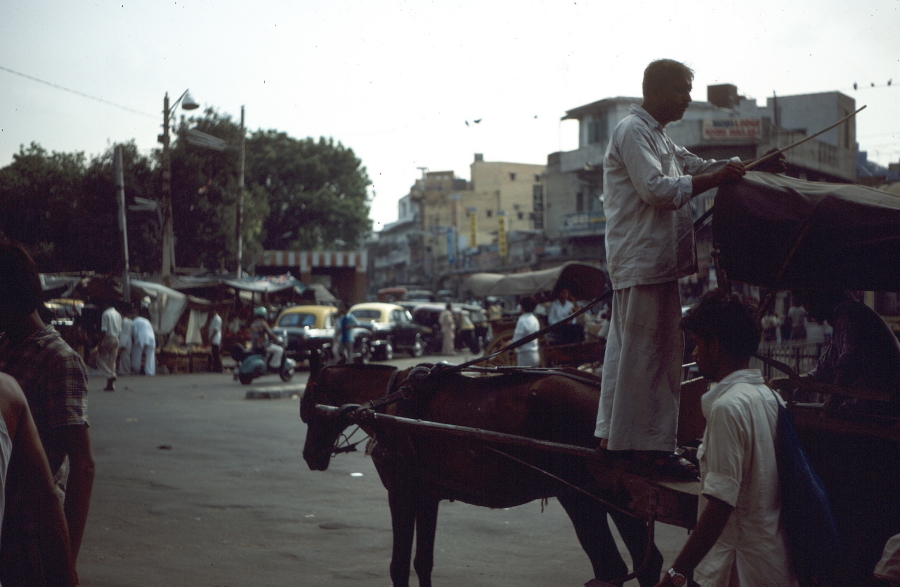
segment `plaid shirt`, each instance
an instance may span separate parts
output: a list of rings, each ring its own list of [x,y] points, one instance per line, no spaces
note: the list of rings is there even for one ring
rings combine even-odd
[[[24,391],[37,428],[44,442],[47,431],[69,425],[87,425],[87,375],[84,360],[62,338],[52,326],[48,325],[14,346],[4,334],[0,339],[0,370],[15,378]]]
[[[12,344],[6,335],[0,336],[0,370],[15,378],[24,391],[43,445],[47,447],[47,435],[50,430],[71,425],[87,425],[87,376],[84,361],[61,337],[54,327],[47,325],[18,344]],[[2,529],[3,543],[0,552],[0,576],[4,585],[17,586],[46,585],[46,580],[41,561],[39,523],[32,510],[24,505],[24,488],[19,486],[18,490],[8,489],[5,517]]]

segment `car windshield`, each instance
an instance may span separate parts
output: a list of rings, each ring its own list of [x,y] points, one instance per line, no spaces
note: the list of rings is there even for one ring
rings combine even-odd
[[[356,318],[360,320],[373,321],[377,321],[381,319],[381,313],[379,310],[371,309],[358,309],[351,312]]]
[[[315,325],[316,315],[305,313],[292,313],[282,316],[278,323],[278,326],[285,327],[302,327],[307,326],[311,327]]]

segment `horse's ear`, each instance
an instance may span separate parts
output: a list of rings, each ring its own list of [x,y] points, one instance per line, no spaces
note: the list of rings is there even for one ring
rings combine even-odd
[[[313,349],[310,353],[309,362],[309,380],[316,379],[321,369],[322,364],[320,354],[317,349]]]

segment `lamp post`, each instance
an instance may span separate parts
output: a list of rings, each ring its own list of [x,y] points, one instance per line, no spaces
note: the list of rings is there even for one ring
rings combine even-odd
[[[180,102],[184,110],[192,110],[198,108],[199,104],[194,101],[187,89],[170,108],[168,93],[165,93],[163,115],[164,115],[163,134],[158,136],[158,141],[162,143],[162,190],[160,202],[160,209],[163,221],[162,232],[162,280],[164,285],[169,286],[171,281],[171,270],[174,264],[174,239],[171,194],[171,169],[169,123],[170,118]]]

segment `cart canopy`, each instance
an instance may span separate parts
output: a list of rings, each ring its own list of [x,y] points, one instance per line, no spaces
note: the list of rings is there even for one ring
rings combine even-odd
[[[572,295],[581,300],[594,299],[609,290],[607,274],[597,266],[581,262],[568,262],[555,268],[529,272],[510,274],[484,273],[473,274],[468,281],[468,286],[475,296],[531,295],[540,292],[551,292],[557,287],[566,287]]]
[[[714,243],[721,253],[720,262],[729,279],[774,289],[817,288],[882,291],[900,291],[900,196],[858,185],[809,182],[769,173],[749,172],[742,180],[720,187],[715,200],[712,223]]]

